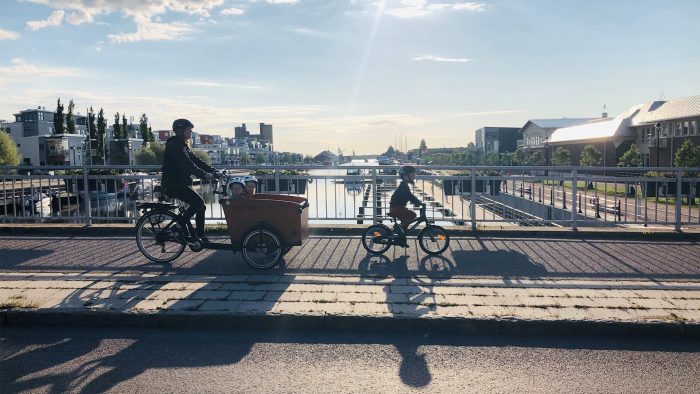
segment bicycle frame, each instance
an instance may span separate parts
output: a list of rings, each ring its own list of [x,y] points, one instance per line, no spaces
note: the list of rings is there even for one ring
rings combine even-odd
[[[413,230],[418,227],[421,223],[425,223],[427,225],[431,224],[430,220],[425,215],[427,209],[423,206],[420,210],[420,215],[409,223],[409,227],[406,231],[400,223],[399,224],[398,218],[391,218],[394,223],[394,230],[398,229],[401,234],[397,235],[406,235],[407,231]]]

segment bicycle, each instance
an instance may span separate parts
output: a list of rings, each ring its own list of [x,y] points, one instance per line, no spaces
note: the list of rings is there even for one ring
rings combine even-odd
[[[168,263],[179,257],[188,245],[193,252],[198,252],[204,249],[229,250],[234,252],[241,251],[244,259],[250,266],[260,269],[269,268],[277,264],[292,245],[301,245],[301,239],[284,239],[276,227],[263,223],[258,223],[243,230],[240,237],[232,237],[230,244],[214,242],[204,242],[198,238],[189,218],[184,217],[185,205],[166,202],[162,190],[157,201],[140,203],[136,206],[142,210],[143,215],[136,223],[136,241],[139,249],[149,260],[160,263]],[[270,211],[292,208],[299,214],[305,211],[307,217],[308,202],[303,199],[300,203],[267,202]],[[229,177],[225,171],[215,179],[214,194],[227,196],[227,182]],[[231,205],[230,201],[225,200],[225,213]],[[229,231],[233,227],[227,220]],[[236,222],[241,222],[243,218],[237,218]],[[221,183],[221,191],[216,190]]]
[[[386,252],[391,245],[396,245],[398,240],[406,236],[406,232],[395,217],[388,216],[393,224],[393,231],[387,226],[383,224],[376,224],[369,226],[362,236],[362,246],[370,253],[376,255],[380,255]],[[429,255],[438,255],[444,252],[449,246],[450,237],[443,227],[436,225],[426,217],[426,207],[424,204],[420,210],[420,215],[409,224],[411,226],[408,230],[413,230],[422,223],[427,224],[417,235],[418,242],[422,250]]]

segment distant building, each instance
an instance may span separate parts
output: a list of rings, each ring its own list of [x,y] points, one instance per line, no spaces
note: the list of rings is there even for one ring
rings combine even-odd
[[[27,109],[14,114],[15,122],[4,123],[4,127],[16,142],[18,150],[22,157],[22,165],[82,165],[87,157],[85,143],[87,131],[87,117],[77,114],[72,115],[75,125],[75,134],[68,134],[54,135],[54,111],[47,111],[44,106],[36,109]],[[56,148],[49,152],[49,147]]]
[[[518,148],[527,148],[531,149],[538,148],[543,148],[545,143],[549,138],[553,132],[560,128],[569,127],[589,122],[599,118],[561,118],[559,119],[534,119],[530,120],[520,129],[519,133]]]
[[[483,127],[475,131],[475,144],[477,149],[481,149],[485,153],[493,153],[498,154],[515,151],[517,147],[517,142],[520,128],[516,127]]]
[[[250,137],[250,134],[246,127],[246,123],[243,123],[242,126],[238,126],[234,127],[234,135],[236,139],[242,139]]]
[[[671,167],[678,149],[685,140],[690,140],[695,144],[700,144],[700,95],[681,99],[666,101],[656,101],[633,106],[613,119],[600,119],[580,125],[557,129],[548,142],[550,156],[557,147],[564,147],[571,152],[572,165],[577,165],[581,152],[586,145],[594,145],[603,155],[602,166],[616,166],[621,156],[634,144],[639,148],[644,166],[661,167]],[[660,132],[657,136],[657,122],[660,126]]]
[[[264,123],[260,123],[260,135],[262,140],[267,142],[271,144],[273,144],[273,130],[272,125],[267,125]]]
[[[700,145],[700,95],[668,101],[656,101],[642,104],[640,110],[633,118],[630,126],[636,136],[636,143],[642,154],[646,165],[667,167],[672,166],[677,150],[685,140],[691,140],[695,145]],[[656,123],[660,123],[660,132],[657,139]]]

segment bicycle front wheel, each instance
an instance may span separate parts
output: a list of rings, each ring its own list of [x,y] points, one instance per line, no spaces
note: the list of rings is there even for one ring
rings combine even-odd
[[[362,236],[362,245],[370,254],[380,255],[386,252],[390,248],[389,238],[392,232],[388,227],[382,224],[376,224],[368,227]]]
[[[419,232],[418,237],[419,245],[424,252],[430,255],[437,255],[442,253],[449,247],[449,236],[443,228],[435,225],[428,225]]]
[[[160,263],[167,263],[173,261],[183,253],[186,245],[182,227],[176,223],[165,229],[168,224],[175,219],[175,215],[169,211],[150,211],[140,218],[136,226],[137,234],[136,239],[138,247],[145,257],[152,261]]]

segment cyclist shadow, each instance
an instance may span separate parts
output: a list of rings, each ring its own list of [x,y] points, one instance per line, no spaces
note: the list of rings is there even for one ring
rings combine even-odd
[[[425,291],[419,284],[408,267],[409,256],[405,255],[400,256],[392,261],[386,256],[367,255],[360,263],[358,268],[364,283],[379,283],[384,284],[385,300],[389,313],[397,318],[416,317],[427,314],[434,310],[435,298],[433,294]],[[394,345],[401,356],[399,375],[403,383],[411,387],[425,387],[432,381],[432,376],[424,354],[417,351],[420,344],[413,341],[397,341]]]

